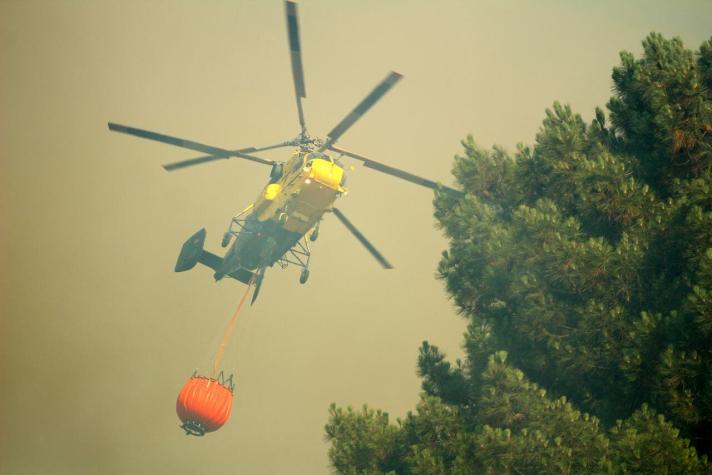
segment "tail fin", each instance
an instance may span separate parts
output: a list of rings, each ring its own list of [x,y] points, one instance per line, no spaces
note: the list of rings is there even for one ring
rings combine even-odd
[[[257,271],[255,286],[255,287],[251,301],[251,305],[253,305],[257,298],[259,294],[262,284],[263,281],[266,268],[263,267]]]
[[[182,272],[192,269],[197,264],[201,257],[206,236],[206,229],[202,228],[189,238],[183,245],[175,266],[175,272]]]

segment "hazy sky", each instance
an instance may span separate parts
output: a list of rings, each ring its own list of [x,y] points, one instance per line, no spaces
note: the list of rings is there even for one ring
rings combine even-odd
[[[0,469],[0,473],[176,473],[321,474],[329,472],[323,431],[329,403],[376,406],[400,417],[416,405],[420,384],[414,373],[418,346],[426,338],[457,358],[465,324],[451,305],[434,271],[446,242],[434,226],[430,191],[358,166],[349,176],[350,194],[339,206],[397,268],[385,272],[336,220],[326,219],[313,249],[311,279],[301,287],[298,269],[269,269],[258,304],[242,314],[223,361],[226,370],[235,372],[237,387],[232,418],[224,428],[199,440],[182,435],[175,412],[176,393],[195,368],[207,372],[222,333],[242,293],[242,284],[227,280],[215,285],[206,267],[177,275],[172,268],[183,240],[201,227],[208,228],[207,248],[215,252],[231,216],[254,200],[268,178],[269,168],[234,159],[167,174],[159,164],[200,155],[107,131],[110,120],[230,148],[265,145],[294,137],[298,131],[282,1],[0,1]],[[484,146],[532,141],[546,109],[555,100],[569,103],[588,120],[610,95],[610,72],[623,48],[639,54],[641,39],[652,30],[679,36],[693,49],[711,35],[711,1],[528,1],[307,1],[298,4],[307,94],[305,113],[311,133],[322,137],[393,68],[405,78],[338,142],[347,149],[449,184],[452,158],[469,132]],[[281,161],[291,152],[283,150],[263,155]]]

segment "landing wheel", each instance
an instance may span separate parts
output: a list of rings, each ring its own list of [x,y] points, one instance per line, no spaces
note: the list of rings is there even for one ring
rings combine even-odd
[[[307,269],[303,269],[305,270],[302,270],[299,281],[302,284],[306,283],[309,277],[309,270]]]
[[[316,241],[319,235],[319,234],[318,230],[316,230],[312,232],[309,237],[310,241],[314,242],[315,241]]]
[[[232,234],[228,231],[224,233],[222,240],[221,245],[223,248],[227,247],[230,241]]]

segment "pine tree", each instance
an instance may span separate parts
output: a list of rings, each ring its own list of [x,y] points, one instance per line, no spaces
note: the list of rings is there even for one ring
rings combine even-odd
[[[520,146],[513,155],[501,148],[481,149],[470,136],[462,142],[464,154],[455,158],[454,175],[467,195],[462,200],[445,193],[435,195],[435,216],[451,244],[439,264],[440,275],[459,310],[469,321],[465,342],[467,358],[453,367],[434,346],[424,342],[418,362],[425,395],[415,413],[394,424],[377,418],[379,426],[389,427],[388,451],[368,468],[402,473],[708,473],[711,469],[703,455],[712,452],[712,38],[695,53],[686,49],[679,38],[669,40],[654,32],[644,40],[641,59],[623,51],[620,65],[613,69],[614,95],[608,103],[610,118],[598,108],[590,125],[568,107],[557,103],[548,111],[532,147]],[[330,432],[333,463],[340,472],[357,466],[350,463],[336,465],[346,452],[336,448],[357,432]],[[333,411],[329,427],[355,420],[375,422],[374,414]],[[387,430],[373,428],[369,437]]]

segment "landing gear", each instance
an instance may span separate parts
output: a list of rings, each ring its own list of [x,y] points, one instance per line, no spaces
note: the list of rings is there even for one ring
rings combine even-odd
[[[295,244],[285,255],[280,258],[278,262],[281,267],[285,268],[290,264],[297,266],[302,269],[301,270],[299,281],[302,284],[306,283],[309,277],[309,267],[311,252],[309,248],[308,241],[305,235],[298,241]]]
[[[278,215],[278,222],[281,226],[282,225],[286,224],[288,220],[288,215],[285,213],[283,212]]]
[[[310,235],[309,238],[312,242],[316,241],[319,235],[319,231],[321,220],[319,220],[316,225],[314,229]]]
[[[223,236],[222,240],[221,245],[223,248],[227,247],[232,237],[232,233],[230,231],[226,231]]]
[[[246,225],[247,220],[244,216],[252,210],[253,205],[250,205],[238,214],[232,218],[227,230],[224,234],[220,245],[224,248],[228,246],[233,236],[236,238]]]

